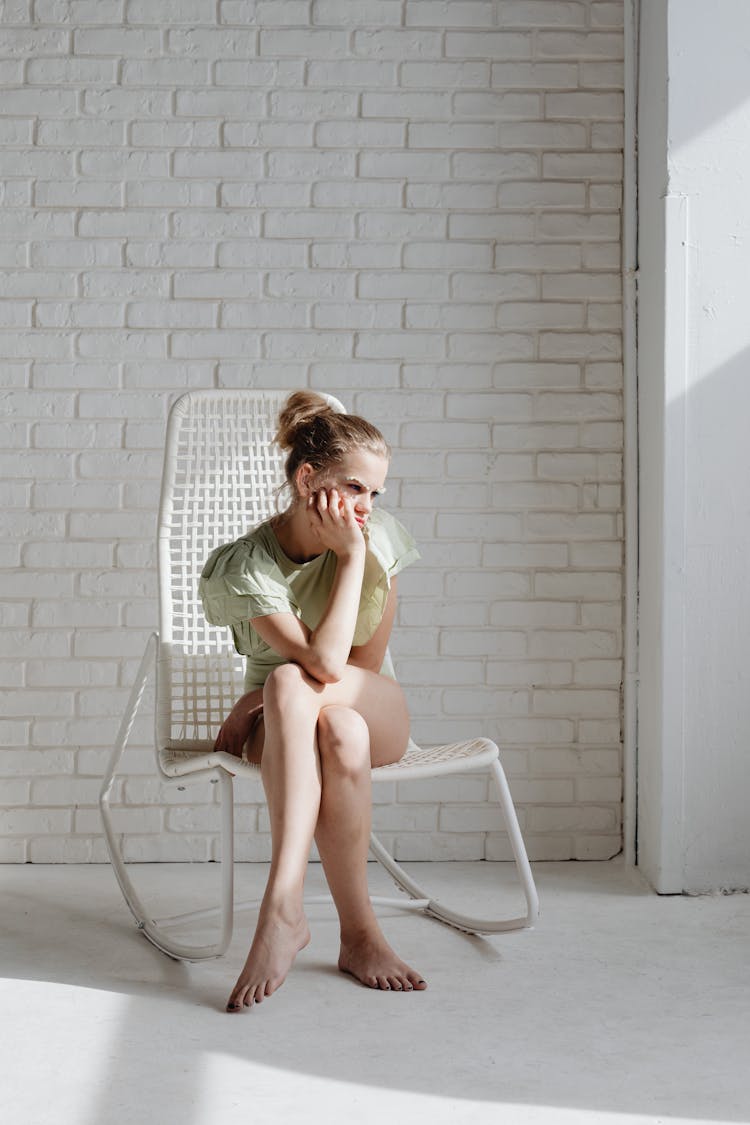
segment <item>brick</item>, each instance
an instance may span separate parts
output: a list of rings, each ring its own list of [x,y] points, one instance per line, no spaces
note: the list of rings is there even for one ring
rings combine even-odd
[[[314,61],[308,63],[308,86],[303,90],[276,90],[269,95],[269,110],[272,117],[294,120],[300,119],[316,121],[328,118],[357,117],[358,93],[328,88],[340,84],[357,86],[354,70],[366,64],[351,64],[351,78],[349,82],[337,83],[334,77],[340,73],[340,67],[337,63],[335,74],[330,73],[330,68],[323,68],[316,82],[316,65]],[[311,88],[320,85],[324,86],[323,91]]]
[[[470,32],[448,31],[445,37],[445,57],[484,58],[495,60],[531,59],[533,41],[531,35],[517,32],[493,31]]]
[[[444,184],[407,182],[405,199],[407,208],[437,208],[450,210],[456,208],[462,209],[493,210],[496,204],[497,191],[495,185],[488,183],[471,184],[467,183],[455,184]]]
[[[294,359],[303,354],[311,358],[342,358],[352,354],[353,341],[350,333],[314,332],[297,332],[293,334],[269,331],[264,337],[264,357],[271,359]],[[251,354],[247,348],[243,354]]]
[[[161,36],[159,31],[151,31],[143,29],[130,29],[109,27],[105,29],[97,28],[79,28],[73,31],[73,50],[76,55],[114,56],[118,58],[143,57],[158,57],[161,52]],[[67,35],[64,39],[65,47],[60,50],[67,49]]]
[[[553,32],[540,31],[537,36],[536,41],[537,54],[539,58],[551,57],[560,58],[566,57],[578,60],[604,58],[618,60],[622,58],[623,50],[623,37],[621,33],[559,31]]]
[[[432,0],[409,0],[406,5],[405,18],[407,25],[442,27],[492,27],[495,21],[494,4],[489,0]]]
[[[550,750],[533,749],[530,755],[532,772],[539,774],[572,774],[576,776],[587,776],[596,777],[620,774],[619,750],[592,750],[570,747],[559,747]]]
[[[349,53],[349,38],[345,32],[316,28],[294,29],[269,29],[260,30],[259,55],[277,58],[299,56],[309,59],[336,59],[345,58]]]
[[[496,325],[501,328],[556,328],[560,329],[584,327],[585,313],[583,304],[544,302],[507,302],[498,307],[496,314]]]
[[[613,150],[617,153],[621,152],[624,147],[624,130],[621,123],[606,123],[594,122],[591,126],[591,150]]]
[[[532,138],[535,130],[539,128],[537,120],[541,115],[541,99],[539,95],[530,93],[475,91],[455,94],[454,111],[457,117],[490,118],[501,146],[510,148],[517,144],[519,148],[535,147]],[[585,144],[585,135],[581,139]]]
[[[216,18],[216,7],[212,0],[126,0],[126,22],[141,25],[154,24],[158,26],[185,23],[189,25],[201,24],[214,26]]]
[[[475,716],[492,715],[511,716],[526,715],[529,711],[529,692],[517,689],[504,691],[495,688],[482,691],[475,688],[445,689],[443,696],[443,706],[446,714]]]
[[[440,58],[442,54],[442,35],[440,31],[413,31],[407,28],[387,28],[385,29],[358,29],[353,32],[352,44],[354,55],[367,58],[388,59]]]
[[[603,719],[582,719],[579,725],[579,738],[582,743],[597,744],[612,744],[619,745],[621,738],[619,721]],[[610,767],[609,773],[614,772]]]
[[[482,627],[487,625],[488,617],[487,606],[481,602],[457,604],[458,603],[436,600],[430,602],[420,599],[412,602],[402,598],[399,610],[398,623],[408,627],[433,625],[443,627],[461,626],[466,627]]]
[[[449,282],[447,277],[432,272],[408,274],[394,270],[379,272],[364,272],[359,275],[358,284],[358,296],[363,299],[392,298],[409,298],[431,300],[447,299],[449,295]]]
[[[490,67],[486,62],[450,62],[434,60],[422,61],[411,59],[401,64],[400,75],[400,85],[405,88],[434,88],[439,91],[443,91],[447,88],[454,89],[462,87],[478,87],[483,88],[489,85]],[[458,102],[454,103],[458,110]]]
[[[312,20],[313,24],[356,25],[371,23],[377,26],[388,25],[400,25],[402,9],[401,0],[348,0],[347,4],[342,6],[338,0],[314,0],[312,8]]]
[[[540,355],[541,359],[563,358],[561,359],[574,358],[585,360],[594,360],[619,358],[621,353],[621,339],[619,333],[566,333],[542,332],[540,338]]]
[[[574,449],[579,446],[579,433],[577,425],[569,424],[532,424],[528,425],[514,424],[507,425],[497,424],[492,427],[492,447],[503,450]]]
[[[494,804],[476,805],[451,805],[440,807],[439,827],[441,832],[475,832],[496,830],[503,825],[502,814],[499,808]]]
[[[264,225],[264,237],[269,238],[313,238],[318,237],[331,238],[352,237],[354,233],[354,221],[352,216],[345,214],[336,214],[325,212],[315,212],[311,210],[305,213],[285,212],[270,212],[266,215]]]
[[[580,64],[580,84],[585,88],[594,88],[599,87],[623,90],[624,86],[624,63],[617,61],[609,60],[605,62],[585,61]]]
[[[579,777],[574,780],[577,801],[589,803],[602,804],[610,802],[619,803],[622,798],[622,781],[619,777],[605,778],[593,778]]]
[[[0,746],[28,746],[30,722],[19,719],[0,719]],[[3,753],[0,757],[0,776],[8,776],[8,751],[3,749]],[[24,774],[27,769],[21,769]]]
[[[561,180],[568,179],[593,181],[597,180],[610,182],[622,178],[622,159],[620,154],[585,152],[572,153],[562,152],[548,152],[542,156],[542,172],[545,179]]]
[[[494,604],[491,609],[491,624],[505,628],[510,627],[534,627],[575,626],[578,620],[578,610],[574,604],[561,602],[528,600],[523,602],[502,601]],[[494,545],[486,545],[483,553],[492,560]],[[531,655],[544,656],[548,653],[539,646]],[[549,654],[558,656],[571,654],[560,651]]]
[[[537,395],[534,401],[535,418],[539,420],[565,420],[577,417],[582,421],[594,418],[620,418],[622,414],[622,397],[618,394],[587,392],[580,394],[568,391],[559,392],[543,392]]]
[[[355,357],[384,359],[405,357],[412,358],[442,358],[445,354],[445,340],[441,333],[415,332],[408,334],[402,333],[396,334],[363,332],[358,334],[355,344]]]
[[[573,807],[538,807],[530,809],[530,830],[546,832],[562,831],[589,832],[600,833],[607,830],[616,830],[619,822],[617,812],[613,809],[587,805]]]
[[[623,424],[618,422],[592,422],[583,424],[581,428],[581,446],[585,448],[610,449],[621,450],[623,446]]]
[[[72,813],[68,810],[55,810],[40,808],[11,808],[6,810],[0,809],[0,834],[10,836],[27,835],[31,833],[45,834],[53,832],[64,833],[69,831],[71,827]]]
[[[512,687],[543,686],[556,687],[571,684],[573,676],[573,665],[571,661],[524,661],[523,663],[503,661],[487,661],[487,682],[492,685]]]
[[[389,151],[361,152],[359,159],[359,176],[368,179],[409,179],[413,178],[443,180],[448,179],[450,175],[450,158],[448,153],[429,153]]]
[[[577,121],[590,118],[601,119],[611,119],[621,122],[623,115],[623,95],[619,92],[602,92],[576,91],[563,93],[549,93],[545,95],[545,116],[549,118],[571,118]]]
[[[444,634],[441,640],[441,653],[447,656],[486,656],[523,657],[526,652],[526,637],[524,633],[516,632],[493,633],[482,630],[453,629]]]
[[[504,244],[496,246],[495,268],[501,270],[567,270],[579,268],[581,261],[581,248],[577,245],[521,243],[517,244]],[[537,296],[537,284],[535,281],[531,293],[522,295]]]
[[[619,302],[593,303],[588,304],[586,322],[588,328],[593,331],[610,330],[620,330],[622,326],[622,308]]]
[[[530,636],[529,651],[532,657],[572,659],[615,657],[619,655],[620,646],[617,633],[613,631],[586,629],[570,630],[560,629],[556,630],[539,629]]]
[[[535,179],[538,173],[538,155],[527,152],[477,153],[471,152],[458,152],[450,159],[454,175],[460,179],[501,181],[517,179]],[[499,216],[498,221],[505,217]]]

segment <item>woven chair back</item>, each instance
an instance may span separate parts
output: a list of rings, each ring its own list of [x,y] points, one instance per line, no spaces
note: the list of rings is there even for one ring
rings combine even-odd
[[[229,628],[212,626],[206,621],[198,595],[199,576],[210,552],[221,544],[233,541],[274,513],[279,489],[284,483],[283,454],[273,442],[279,410],[289,391],[222,390],[189,392],[174,402],[168,423],[158,533],[160,616],[160,657],[157,723],[159,744],[199,749],[214,741],[221,722],[243,690],[244,658],[235,652]],[[326,395],[334,409],[344,410],[339,402]]]

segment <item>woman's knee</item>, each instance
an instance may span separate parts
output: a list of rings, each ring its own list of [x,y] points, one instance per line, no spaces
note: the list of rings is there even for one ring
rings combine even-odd
[[[361,714],[352,708],[344,706],[329,706],[323,708],[318,716],[317,731],[318,743],[323,769],[333,769],[340,773],[354,775],[370,768],[370,739],[368,726]]]
[[[276,707],[287,708],[295,699],[299,699],[301,690],[305,685],[305,674],[299,665],[292,663],[284,663],[272,669],[265,682],[263,689],[263,703],[265,709],[272,709]]]

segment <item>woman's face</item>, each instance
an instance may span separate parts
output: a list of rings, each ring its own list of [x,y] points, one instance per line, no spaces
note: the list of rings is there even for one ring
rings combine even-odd
[[[316,474],[312,484],[315,489],[327,489],[336,488],[341,498],[349,498],[352,502],[354,515],[361,527],[365,527],[377,498],[385,492],[385,482],[389,465],[388,459],[381,455],[365,449],[359,449],[351,452],[341,461],[322,470]]]

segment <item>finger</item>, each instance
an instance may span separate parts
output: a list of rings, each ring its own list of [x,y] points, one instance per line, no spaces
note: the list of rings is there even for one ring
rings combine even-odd
[[[327,510],[328,506],[328,497],[325,489],[320,489],[317,495],[317,503],[319,511],[323,511]]]

